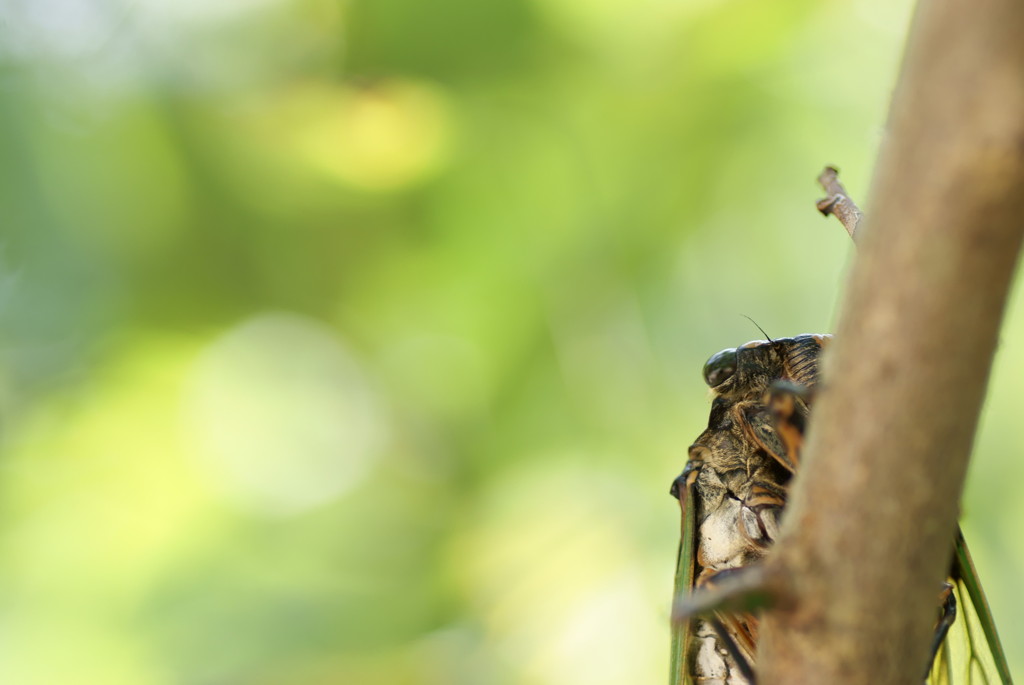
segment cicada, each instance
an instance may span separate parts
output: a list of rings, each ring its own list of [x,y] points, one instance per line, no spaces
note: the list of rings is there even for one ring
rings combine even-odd
[[[684,597],[695,589],[712,588],[716,582],[761,560],[775,539],[791,479],[799,467],[802,442],[819,377],[819,356],[831,338],[824,335],[802,335],[791,338],[753,342],[712,355],[703,370],[705,380],[714,394],[708,425],[689,449],[688,463],[671,488],[682,509],[682,532],[675,583],[675,597]],[[922,664],[922,676],[928,683],[1011,683],[1011,679],[995,627],[962,535],[957,533],[951,547],[951,568],[946,586],[937,589],[933,664]],[[707,616],[677,622],[673,627],[671,683],[738,685],[754,682],[758,621],[756,614],[721,610]]]

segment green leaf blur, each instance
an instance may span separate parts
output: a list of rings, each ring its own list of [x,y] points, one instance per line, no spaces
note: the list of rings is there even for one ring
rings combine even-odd
[[[851,194],[865,198],[910,11],[909,3],[724,0],[275,0],[233,1],[23,0],[0,5],[0,429],[0,682],[22,684],[592,685],[663,682],[668,662],[668,614],[679,513],[667,490],[708,415],[700,368],[711,353],[761,336],[746,314],[773,336],[829,331],[851,247],[839,225],[816,214],[814,178],[825,163],[839,165]],[[1012,308],[964,506],[964,525],[1011,659],[1021,671],[1024,547],[1019,542],[1024,440],[1017,428],[1024,320]]]

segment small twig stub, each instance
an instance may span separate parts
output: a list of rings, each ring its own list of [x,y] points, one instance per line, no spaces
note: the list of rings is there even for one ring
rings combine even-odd
[[[817,180],[828,195],[816,203],[817,209],[826,217],[833,214],[839,219],[850,236],[856,241],[856,233],[863,215],[861,211],[847,193],[845,189],[838,179],[838,169],[827,165],[819,176]]]

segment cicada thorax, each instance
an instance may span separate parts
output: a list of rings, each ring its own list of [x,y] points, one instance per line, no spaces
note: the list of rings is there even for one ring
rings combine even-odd
[[[799,463],[800,439],[818,377],[818,357],[829,336],[805,335],[773,341],[757,341],[718,353],[705,365],[704,376],[715,395],[707,427],[690,448],[687,470],[691,473],[689,494],[695,511],[694,586],[712,585],[722,574],[761,561],[776,536],[790,480]],[[716,631],[709,621],[695,621],[688,657],[695,680],[709,682],[746,683],[734,659],[724,650],[717,632],[724,629],[744,657],[752,663],[758,625],[754,615],[719,616]]]
[[[797,469],[799,457],[799,434],[786,434],[786,427],[793,425],[802,430],[809,412],[809,404],[819,380],[819,355],[831,336],[809,334],[771,341],[754,341],[737,348],[726,349],[713,356],[705,365],[704,376],[719,402],[726,404],[736,416],[735,421],[745,430],[750,443],[762,449],[777,460],[791,473]],[[708,430],[698,439],[698,443],[716,428],[714,406]]]
[[[784,506],[787,483],[798,466],[802,434],[818,378],[818,359],[829,336],[803,335],[774,341],[757,341],[715,354],[705,367],[705,377],[715,394],[707,427],[689,449],[690,469],[699,469],[694,489],[702,505],[698,510],[698,522],[705,521],[720,534],[717,518],[732,519],[739,539],[727,538],[729,548],[736,551],[726,556],[706,554],[707,568],[725,568],[760,556],[773,539],[779,511]],[[708,541],[708,549],[720,545]]]

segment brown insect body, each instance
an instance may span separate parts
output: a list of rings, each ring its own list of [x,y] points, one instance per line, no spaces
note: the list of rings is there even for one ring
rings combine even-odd
[[[790,479],[800,465],[801,444],[819,378],[818,359],[830,336],[806,335],[771,341],[756,341],[715,354],[704,367],[704,377],[714,394],[708,426],[690,448],[688,464],[672,489],[682,505],[683,533],[676,578],[677,592],[712,588],[723,578],[761,560],[776,537]],[[1013,683],[1003,650],[963,535],[955,534],[950,575],[939,604],[931,665],[926,676],[929,683],[949,683],[954,672],[964,673],[966,682]],[[753,678],[758,622],[753,614],[724,610],[682,626],[673,637],[673,682],[713,685],[746,685]],[[949,640],[954,622],[960,641]],[[957,622],[958,612],[966,617]]]
[[[799,429],[794,437],[785,435],[789,426],[801,428],[809,412],[808,400],[818,380],[818,358],[828,336],[806,335],[771,341],[757,341],[713,355],[705,367],[703,375],[715,394],[708,425],[690,448],[684,477],[695,514],[693,583],[697,587],[711,585],[720,573],[759,562],[775,539],[790,477],[799,464]],[[725,650],[713,623],[699,619],[693,623],[687,657],[688,667],[697,682],[731,684],[747,683],[735,661]],[[722,615],[719,630],[724,629],[748,662],[752,662],[757,636],[757,619],[750,615]],[[779,383],[789,383],[792,390],[774,392]]]

